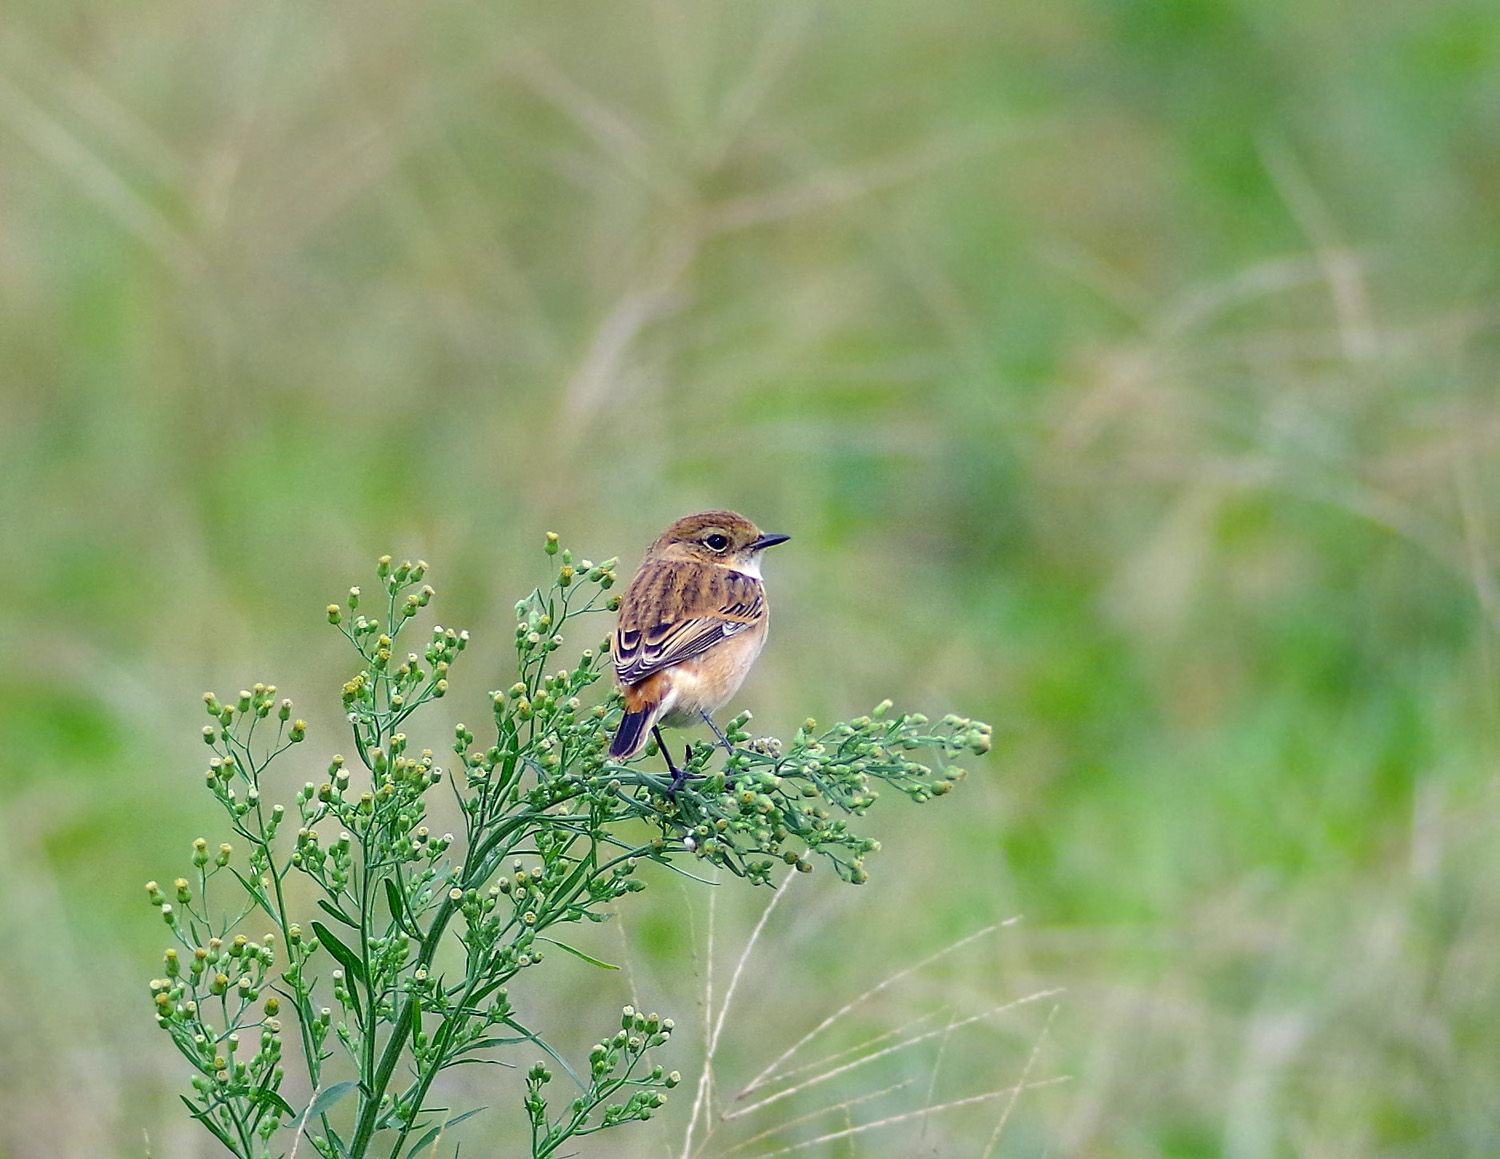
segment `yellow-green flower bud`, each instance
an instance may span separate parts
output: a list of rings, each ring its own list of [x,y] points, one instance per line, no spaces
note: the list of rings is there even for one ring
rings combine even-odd
[[[556,555],[559,549],[559,537],[557,533],[549,531],[545,536],[545,553],[550,556]]]

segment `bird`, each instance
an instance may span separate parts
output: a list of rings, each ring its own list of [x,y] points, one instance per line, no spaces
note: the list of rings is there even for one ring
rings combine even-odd
[[[769,619],[761,569],[761,552],[790,538],[782,534],[765,534],[750,520],[734,511],[714,510],[687,516],[672,523],[648,549],[637,572],[623,594],[611,643],[617,683],[624,697],[625,712],[608,751],[614,761],[628,761],[644,747],[648,734],[654,736],[678,787],[683,780],[661,739],[660,726],[683,727],[704,720],[727,750],[732,747],[711,716],[735,695],[766,641]]]

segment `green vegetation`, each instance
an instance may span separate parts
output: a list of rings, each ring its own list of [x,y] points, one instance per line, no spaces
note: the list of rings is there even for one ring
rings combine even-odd
[[[635,553],[673,515],[725,505],[796,537],[768,566],[772,637],[738,703],[768,732],[789,736],[806,715],[839,720],[886,696],[996,721],[995,750],[955,802],[910,813],[861,892],[798,876],[734,973],[769,891],[652,889],[580,948],[621,971],[550,959],[560,990],[526,1018],[622,1006],[679,1011],[669,1070],[716,1076],[703,1102],[673,1096],[649,1130],[611,1133],[611,1154],[661,1154],[660,1134],[694,1140],[740,1157],[1031,1081],[1068,1080],[806,1148],[797,1154],[981,1154],[1004,1120],[993,1155],[1069,1157],[1488,1156],[1498,1127],[1491,1078],[1500,1066],[1500,872],[1492,855],[1500,729],[1496,291],[1500,273],[1500,10],[1473,0],[1349,7],[1206,2],[647,5],[128,6],[22,0],[0,44],[0,448],[9,580],[0,616],[5,1003],[0,1155],[195,1155],[168,1041],[139,1012],[164,927],[142,920],[139,882],[163,874],[162,836],[212,831],[193,696],[273,674],[319,738],[346,726],[316,695],[349,677],[319,608],[381,550],[442,563],[445,618],[473,633],[465,663],[502,672],[514,595],[536,583],[525,544],[551,526],[592,557]],[[740,1118],[719,1118],[782,1051],[884,980],[1020,914],[872,994],[782,1068],[814,1063],[896,1028],[945,1032]],[[481,1116],[454,1128],[464,1156],[516,1154],[514,1143],[475,1130]],[[276,799],[325,774],[288,752]],[[483,696],[452,694],[444,723],[487,718]],[[488,1067],[442,1097],[485,1106]],[[1065,992],[959,1027],[964,1020],[1055,988]],[[586,1057],[598,1023],[557,1048]]]
[[[468,632],[434,625],[422,653],[410,652],[412,621],[434,597],[425,564],[379,559],[375,614],[363,613],[360,587],[326,612],[361,658],[341,695],[358,760],[358,780],[342,755],[334,755],[321,784],[309,780],[294,796],[294,814],[266,795],[272,764],[307,738],[307,726],[270,684],[259,683],[229,702],[207,692],[207,785],[240,846],[195,840],[191,876],[145,886],[175,940],[150,988],[157,1021],[192,1070],[191,1116],[239,1159],[286,1156],[308,1141],[324,1159],[407,1158],[435,1154],[445,1132],[484,1109],[456,1112],[435,1102],[434,1087],[445,1071],[476,1062],[509,1067],[515,1050],[547,1054],[527,1070],[524,1102],[532,1159],[544,1159],[578,1138],[652,1117],[681,1076],[651,1059],[675,1024],[625,1006],[619,1025],[590,1049],[587,1081],[535,1026],[523,1025],[511,989],[531,983],[554,945],[601,969],[616,969],[557,939],[564,926],[607,921],[617,901],[646,888],[642,866],[696,860],[753,884],[771,884],[777,864],[810,874],[821,859],[852,885],[869,880],[863,861],[879,844],[850,830],[888,785],[920,803],[949,793],[967,771],[947,761],[992,747],[989,726],[950,714],[934,727],[923,714],[886,715],[892,705],[822,731],[809,719],[791,742],[749,736],[744,712],[725,731],[722,769],[715,744],[691,745],[679,775],[643,773],[606,757],[620,719],[618,697],[586,708],[581,696],[607,669],[608,641],[552,675],[546,670],[582,615],[616,608],[614,561],[578,561],[548,532],[545,550],[562,558],[553,582],[516,603],[517,682],[490,695],[494,742],[482,745],[462,722],[454,729],[457,773],[445,773],[430,749],[408,756],[411,718],[448,694],[455,661],[469,644]],[[457,799],[464,835],[434,834],[427,824],[429,795],[445,784]],[[576,1085],[561,1113],[549,1105],[550,1060]],[[304,1108],[287,1102],[288,1062],[309,1093]],[[298,913],[298,887],[311,887],[317,909]],[[257,941],[243,930],[267,922],[273,931]]]

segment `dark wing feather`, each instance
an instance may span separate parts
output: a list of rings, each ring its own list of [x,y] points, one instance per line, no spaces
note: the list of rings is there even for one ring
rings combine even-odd
[[[635,684],[656,672],[704,654],[711,647],[757,623],[764,612],[763,586],[756,578],[716,565],[678,562],[643,566],[625,593],[614,638],[614,659],[620,684]]]

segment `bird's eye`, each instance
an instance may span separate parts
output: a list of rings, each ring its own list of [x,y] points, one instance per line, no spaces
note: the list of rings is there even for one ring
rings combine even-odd
[[[726,549],[730,542],[729,538],[724,534],[716,532],[708,535],[703,539],[703,543],[712,550],[716,552],[721,552]]]

